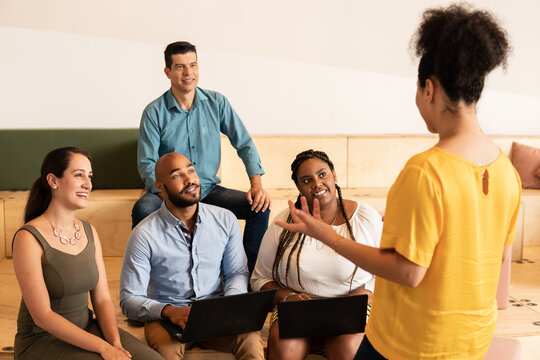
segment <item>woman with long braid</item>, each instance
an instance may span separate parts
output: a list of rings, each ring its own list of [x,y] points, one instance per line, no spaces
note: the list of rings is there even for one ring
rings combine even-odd
[[[371,304],[374,277],[339,255],[326,245],[304,234],[283,230],[276,225],[275,221],[292,222],[289,208],[280,213],[269,227],[262,241],[256,265],[251,280],[251,286],[254,291],[277,288],[275,302],[347,295],[367,294]],[[308,150],[297,155],[291,166],[292,178],[300,192],[298,199],[305,198],[311,208],[315,199],[319,201],[321,219],[349,241],[378,247],[382,229],[382,220],[380,214],[370,206],[342,198],[341,190],[336,182],[336,175],[333,164],[324,152]],[[304,359],[310,351],[323,347],[329,359],[352,359],[362,339],[363,334],[352,334],[316,339],[304,338],[280,339],[277,318],[277,309],[274,309],[268,342],[268,359]]]

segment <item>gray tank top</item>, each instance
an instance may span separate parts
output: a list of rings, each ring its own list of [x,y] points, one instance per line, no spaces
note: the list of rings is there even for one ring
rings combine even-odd
[[[44,253],[42,267],[44,279],[49,295],[51,309],[79,327],[85,329],[88,325],[93,316],[88,307],[88,292],[96,287],[99,278],[97,266],[95,260],[95,248],[92,228],[88,222],[81,221],[88,240],[86,247],[77,255],[68,254],[51,247],[38,230],[30,225],[25,225],[18,230],[24,229],[32,233],[42,246]],[[15,352],[19,353],[44,336],[51,336],[48,332],[36,326],[23,300],[21,302],[17,322],[17,332],[15,340]]]

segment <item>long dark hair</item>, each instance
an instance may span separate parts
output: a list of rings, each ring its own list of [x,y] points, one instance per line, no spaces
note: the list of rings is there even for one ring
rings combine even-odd
[[[47,175],[51,173],[55,175],[57,178],[61,178],[69,165],[69,163],[73,154],[82,154],[90,160],[90,156],[88,152],[82,149],[71,146],[53,149],[46,155],[41,166],[40,177],[33,183],[25,209],[24,219],[25,223],[43,214],[48,207],[50,203],[52,195],[51,189],[47,181]]]
[[[284,229],[280,235],[278,248],[277,248],[272,271],[274,281],[283,286],[288,287],[288,279],[290,263],[293,255],[296,251],[297,274],[299,283],[303,289],[301,281],[299,264],[300,256],[305,240],[306,235],[301,233],[299,234]],[[318,159],[328,164],[331,171],[334,172],[334,165],[325,152],[317,151],[311,149],[299,153],[291,165],[291,169],[292,173],[291,177],[296,184],[298,184],[297,176],[300,165],[307,160],[312,159]],[[341,189],[336,183],[335,185],[338,195],[338,206],[345,220],[348,231],[352,240],[356,241],[353,233],[351,224],[343,202]],[[279,278],[279,265],[283,258],[285,251],[292,243],[292,247],[287,260],[285,278],[285,284],[283,284]],[[356,265],[351,277],[349,292],[352,291],[352,284],[358,268]],[[300,208],[300,193],[295,204],[295,208]],[[292,223],[292,217],[290,213],[287,218],[287,223]]]

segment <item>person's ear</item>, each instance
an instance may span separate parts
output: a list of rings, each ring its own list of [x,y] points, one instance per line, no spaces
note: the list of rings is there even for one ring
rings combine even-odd
[[[166,66],[164,69],[164,72],[167,77],[167,78],[171,79],[170,78],[171,69]]]
[[[436,85],[435,82],[428,78],[427,80],[426,78],[425,85],[423,91],[423,95],[425,100],[429,103],[433,102],[434,97],[436,89]]]
[[[155,185],[158,190],[163,194],[165,193],[164,188],[164,184],[160,182],[156,181],[155,180]]]
[[[56,190],[58,187],[58,179],[54,174],[50,173],[48,173],[46,178],[47,182],[52,190]]]

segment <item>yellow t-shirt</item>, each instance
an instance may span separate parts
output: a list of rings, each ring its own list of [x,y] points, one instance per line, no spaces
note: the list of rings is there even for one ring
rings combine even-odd
[[[366,331],[367,337],[377,351],[389,359],[483,359],[494,333],[497,312],[496,293],[504,246],[510,244],[514,240],[521,193],[519,176],[506,156],[501,152],[497,160],[487,166],[479,166],[439,148],[434,147],[411,158],[404,167],[388,194],[381,244],[381,248],[392,248],[411,261],[428,269],[422,281],[415,289],[377,277],[375,287],[373,305]]]

